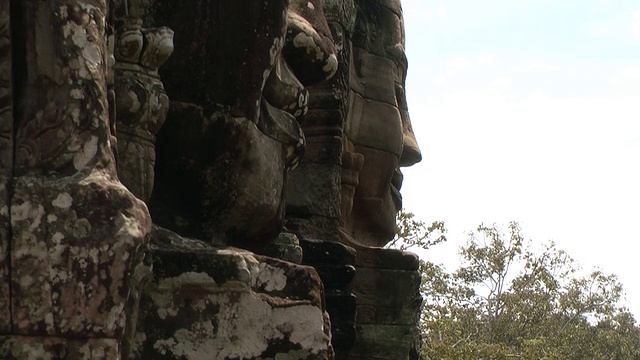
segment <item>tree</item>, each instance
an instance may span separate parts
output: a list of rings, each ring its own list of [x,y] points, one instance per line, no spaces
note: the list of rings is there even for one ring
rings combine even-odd
[[[607,274],[597,268],[585,274],[572,258],[553,243],[546,244],[538,251],[533,251],[533,242],[525,240],[518,222],[509,223],[504,231],[496,226],[480,225],[470,236],[465,246],[460,249],[461,267],[450,273],[441,265],[425,262],[421,264],[423,280],[421,289],[424,299],[421,322],[424,344],[422,351],[423,359],[603,359],[640,359],[640,329],[629,310],[620,305],[624,289],[615,275]],[[439,242],[414,243],[420,236],[410,232],[429,230],[411,214],[404,212],[409,227],[399,234],[411,234],[407,243],[401,235],[396,243],[429,246]]]
[[[446,241],[445,233],[447,233],[443,221],[435,221],[428,227],[425,222],[416,219],[414,214],[401,209],[397,214],[396,219],[396,235],[392,241],[385,246],[388,248],[397,248],[403,250],[415,247],[426,249]]]

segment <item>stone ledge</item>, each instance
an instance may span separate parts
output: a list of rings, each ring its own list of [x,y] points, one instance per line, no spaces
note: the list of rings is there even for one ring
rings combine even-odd
[[[61,360],[65,359],[84,360],[120,360],[118,340],[105,338],[77,339],[72,339],[57,337],[17,336],[0,336],[0,359],[7,360]]]
[[[323,289],[321,281],[313,268],[253,254],[245,250],[208,244],[198,240],[182,238],[176,234],[156,228],[153,233],[151,243],[151,254],[154,264],[154,277],[142,296],[140,314],[134,347],[134,355],[140,359],[255,359],[283,357],[289,359],[331,359],[333,355],[329,322],[323,304]]]

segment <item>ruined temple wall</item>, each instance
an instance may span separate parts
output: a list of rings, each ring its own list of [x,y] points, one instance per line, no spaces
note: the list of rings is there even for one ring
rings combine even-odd
[[[302,125],[306,140],[305,154],[300,165],[289,173],[289,178],[286,197],[287,201],[287,227],[306,238],[328,241],[339,241],[339,230],[343,209],[341,197],[343,142],[343,131],[348,109],[349,67],[351,52],[350,39],[355,17],[355,7],[352,0],[327,0],[324,4],[324,11],[337,50],[338,70],[330,80],[308,88],[310,96],[309,103],[309,110]]]
[[[9,7],[9,0],[0,0],[0,335],[10,333],[10,310],[9,263],[8,252],[10,235],[9,194],[11,184],[13,153],[13,102],[11,76],[12,72],[11,59],[12,54],[11,47],[11,41]]]
[[[121,20],[125,0],[0,0],[0,207],[0,359],[22,359],[32,357],[113,359],[128,358],[130,350],[144,358],[199,358],[213,353],[226,358],[290,358],[325,359],[338,358],[405,358],[411,345],[416,283],[412,268],[381,263],[396,253],[372,254],[366,249],[355,250],[342,244],[341,223],[350,207],[363,159],[345,151],[345,122],[349,120],[352,55],[351,41],[356,15],[352,0],[325,0],[325,10],[337,51],[339,67],[334,79],[310,87],[309,111],[302,124],[307,140],[307,154],[288,179],[287,200],[289,229],[302,236],[306,266],[261,256],[219,243],[210,235],[199,240],[187,239],[188,233],[166,235],[165,229],[152,228],[146,207],[119,182],[115,167],[114,119],[127,111],[124,105],[114,112],[107,79],[107,49],[108,5]],[[243,133],[236,145],[247,151],[249,142],[266,157],[249,162],[272,169],[272,173],[235,183],[240,189],[278,190],[278,201],[291,159],[280,155],[291,151],[274,130],[266,137],[265,128],[253,123],[260,111],[252,105],[270,96],[257,92],[276,77],[264,72],[282,48],[262,37],[260,53],[270,53],[254,66],[245,65],[251,73],[235,93],[244,103],[225,103],[224,112],[237,105],[240,112],[217,114],[231,125],[240,122],[270,145],[266,146]],[[173,68],[173,94],[192,95],[203,104],[172,103],[173,108],[199,109],[198,118],[220,110],[215,100],[200,97],[213,84],[224,93],[227,80],[181,75],[188,62]],[[231,162],[251,157],[218,140],[232,137],[185,128],[185,117],[177,117],[176,132],[165,129],[175,142],[177,130],[198,132],[204,145],[197,154],[211,162],[211,143]],[[217,39],[233,46],[235,31],[254,36],[242,4],[270,2],[226,0],[225,4],[236,6],[238,20],[227,18],[235,27],[213,32],[205,50],[218,49]],[[129,0],[130,13],[151,21],[145,27],[171,24],[153,23],[156,0]],[[257,217],[242,211],[236,221],[263,232]],[[277,0],[278,12],[265,17],[284,30],[282,6],[293,2]],[[143,257],[156,263],[152,281],[141,295],[141,282],[151,271]],[[254,172],[219,171],[215,169],[208,174],[231,178],[249,176]],[[170,186],[179,198],[193,188],[183,184]],[[142,296],[142,319],[135,339],[135,316]],[[355,298],[351,292],[359,294],[356,349],[351,352],[356,337]],[[214,200],[209,208],[223,213],[240,207],[222,207]],[[175,2],[163,1],[165,15],[171,17]],[[183,56],[193,49],[187,41],[176,56]],[[218,3],[201,0],[196,5],[211,5],[213,17]],[[178,26],[190,27],[188,10]],[[203,215],[213,224],[221,220],[210,212]],[[266,203],[265,198],[246,206],[250,210]],[[192,169],[195,174],[207,173],[201,163]],[[215,62],[203,64],[204,72],[217,68]],[[321,0],[300,3],[308,8]],[[357,264],[356,281],[348,288]],[[177,143],[193,145],[193,137]],[[138,66],[137,61],[116,66]],[[136,74],[134,81],[149,82]],[[279,212],[278,203],[268,207]],[[11,49],[11,43],[25,45]],[[279,231],[280,222],[271,227]]]
[[[0,359],[80,357],[83,351],[96,351],[94,358],[117,359],[122,335],[128,318],[128,301],[138,285],[132,276],[142,265],[142,251],[146,245],[151,224],[146,207],[117,180],[106,90],[106,24],[107,2],[90,0],[11,1],[11,43],[25,45],[14,48],[12,62],[13,116],[2,113],[2,154],[4,176],[11,176],[9,195],[10,228],[3,232],[9,239],[2,238],[5,254],[3,282],[9,281],[9,292],[2,288],[1,296],[9,296],[9,304],[2,304],[3,322],[9,321],[9,330],[0,339]],[[12,128],[15,144],[7,146],[6,127]],[[9,156],[14,160],[12,164],[5,164]],[[6,20],[7,12],[3,11],[1,16]]]

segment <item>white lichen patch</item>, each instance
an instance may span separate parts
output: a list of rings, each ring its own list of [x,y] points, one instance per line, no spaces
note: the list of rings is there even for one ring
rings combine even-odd
[[[94,157],[97,153],[98,147],[98,137],[92,135],[89,140],[83,144],[80,152],[75,155],[73,160],[75,169],[80,170],[84,169],[87,165]]]
[[[21,204],[11,206],[11,222],[12,226],[17,226],[18,223],[26,220],[30,222],[29,231],[33,231],[39,227],[41,223],[43,217],[45,213],[44,207],[40,204],[34,205],[30,201],[26,201]]]
[[[122,328],[125,324],[126,319],[124,311],[124,303],[119,303],[121,304],[117,304],[111,308],[107,316],[105,327],[110,330],[113,329]]]
[[[65,235],[60,232],[55,232],[51,238],[53,244],[58,245],[60,244],[61,240],[65,238]]]
[[[317,47],[314,40],[313,36],[307,34],[303,32],[301,32],[294,37],[293,41],[293,45],[298,48],[306,48],[308,54],[315,50],[319,53],[320,58],[318,60],[322,60],[322,52]]]
[[[82,55],[84,59],[88,61],[91,65],[96,66],[101,65],[103,58],[103,54],[100,48],[94,43],[90,43],[90,44],[84,47],[82,51]]]
[[[205,291],[217,292],[219,287],[214,280],[209,274],[202,272],[185,272],[176,277],[162,279],[157,287],[161,292],[177,290],[184,286],[193,286]]]
[[[30,359],[49,360],[53,360],[53,354],[49,350],[44,348],[44,342],[26,341],[20,345],[19,349],[14,350],[19,353],[16,354],[15,352],[11,355],[17,356],[18,359]]]
[[[324,72],[328,74],[327,77],[333,76],[337,70],[338,66],[338,62],[337,58],[335,54],[330,54],[325,65],[322,68]]]
[[[171,338],[157,340],[154,344],[154,348],[163,355],[190,360],[209,359],[228,359],[237,358],[242,359],[259,358],[273,342],[288,341],[300,347],[299,354],[305,354],[307,358],[327,351],[328,341],[324,334],[324,324],[322,311],[317,307],[306,304],[290,304],[275,308],[254,293],[244,292],[239,293],[222,292],[205,297],[213,304],[217,304],[219,311],[215,314],[208,314],[204,318],[216,317],[216,321],[206,320],[197,320],[187,328],[177,328]],[[295,354],[287,353],[283,359],[292,359]]]
[[[316,9],[315,8],[315,7],[312,2],[308,2],[307,5],[308,8],[312,10]]]
[[[45,314],[44,319],[45,324],[47,327],[52,329],[54,325],[54,318],[53,314],[49,312],[50,313]]]
[[[179,293],[181,288],[188,287],[202,289],[203,293],[219,291],[219,287],[211,276],[205,273],[185,272],[176,277],[162,279],[159,283],[156,291],[151,292],[151,298],[157,309],[158,316],[162,319],[169,317],[175,317],[178,313],[180,304],[175,303],[174,294]],[[204,307],[204,304],[199,305]]]
[[[256,281],[257,285],[267,291],[277,291],[281,290],[285,288],[287,283],[287,279],[284,270],[280,268],[276,268],[265,263],[261,263],[259,268],[260,270]]]
[[[67,244],[62,243],[62,241],[65,237],[64,233],[59,232],[55,232],[51,237],[52,246],[49,251],[50,255],[54,262],[61,262],[62,256],[65,251],[68,247]],[[66,279],[66,272],[65,277]]]
[[[279,319],[283,322],[278,325],[288,325],[292,331],[288,335],[288,340],[295,344],[299,344],[304,349],[308,349],[313,352],[319,352],[326,348],[324,341],[324,324],[322,311],[317,307],[309,305],[300,305],[291,307],[275,309],[274,314],[274,318]]]
[[[31,232],[21,232],[19,242],[20,246],[15,245],[17,247],[13,253],[16,259],[22,259],[31,257],[40,260],[45,260],[48,256],[48,249],[46,243],[42,241],[39,241],[38,237]]]
[[[79,100],[84,98],[84,94],[82,90],[80,89],[72,89],[70,92],[70,94],[71,98]]]
[[[63,28],[63,32],[66,36],[70,35],[72,40],[73,44],[79,48],[84,48],[87,44],[88,40],[87,39],[87,34],[85,28],[76,24],[72,22],[68,22]]]
[[[34,277],[32,277],[28,275],[23,275],[25,276],[20,277],[19,282],[20,286],[23,288],[27,289],[35,282],[33,278]]]
[[[83,218],[79,219],[77,219],[73,224],[69,230],[72,235],[77,238],[82,238],[86,237],[90,235],[92,229],[92,225],[91,224],[87,219]]]
[[[73,199],[70,194],[66,192],[62,192],[52,201],[52,205],[61,209],[65,210],[71,207],[72,203],[73,203]]]
[[[79,125],[80,123],[80,117],[81,113],[79,108],[75,108],[70,112],[71,114],[72,119],[74,123],[74,124]]]

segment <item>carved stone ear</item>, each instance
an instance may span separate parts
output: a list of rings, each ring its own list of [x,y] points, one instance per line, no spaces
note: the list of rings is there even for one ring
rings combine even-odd
[[[304,1],[305,5],[301,7],[296,1],[291,3],[287,17],[287,40],[283,52],[298,78],[306,85],[326,80],[332,77],[337,70],[338,64],[335,46],[323,13],[313,6],[312,2]],[[305,4],[310,4],[310,7]]]
[[[265,99],[273,106],[292,115],[299,120],[302,120],[303,115],[308,111],[308,101],[309,95],[308,91],[300,82],[282,56],[278,56],[276,63],[269,76],[265,85],[263,94]]]
[[[116,29],[116,43],[114,51],[115,60],[130,63],[138,63],[143,49],[144,39],[142,31],[142,19],[131,17],[125,17]]]

